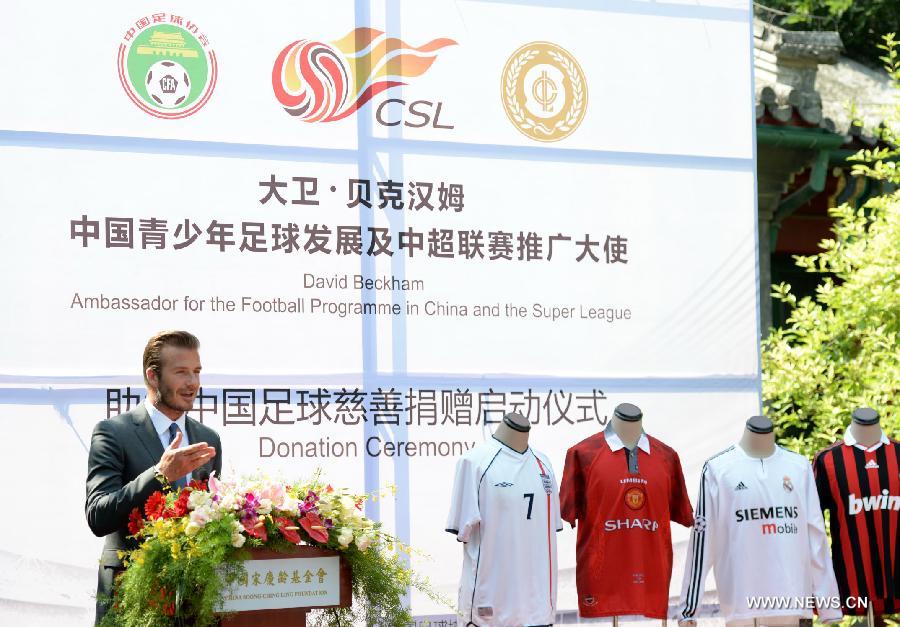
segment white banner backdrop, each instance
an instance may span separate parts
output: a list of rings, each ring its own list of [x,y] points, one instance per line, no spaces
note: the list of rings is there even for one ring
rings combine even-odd
[[[749,2],[658,3],[573,1],[569,2],[330,2],[328,6],[236,3],[96,4],[86,16],[83,7],[12,2],[0,27],[0,85],[13,86],[0,101],[0,248],[6,270],[0,274],[0,322],[5,330],[0,358],[0,471],[55,495],[30,504],[27,534],[8,518],[0,523],[0,557],[7,575],[0,575],[0,621],[90,623],[99,543],[88,531],[83,512],[85,464],[92,425],[143,398],[139,356],[148,336],[163,328],[186,328],[201,337],[205,387],[193,414],[221,434],[227,472],[269,471],[299,478],[321,467],[333,483],[360,490],[398,483],[398,500],[368,510],[433,558],[413,564],[453,599],[462,555],[443,527],[455,458],[488,436],[503,410],[520,409],[534,422],[533,445],[549,454],[560,477],[566,448],[603,428],[617,402],[635,402],[645,410],[647,430],[679,451],[692,497],[703,461],[738,438],[743,419],[759,410],[757,263]],[[574,613],[574,531],[560,534],[560,611]],[[320,77],[319,91],[292,76],[292,67],[310,70],[307,44],[325,50],[345,72]],[[419,616],[449,613],[422,596],[412,595],[413,611]],[[688,531],[677,528],[673,596],[681,587],[680,550]],[[263,418],[276,406],[289,412],[279,423]]]

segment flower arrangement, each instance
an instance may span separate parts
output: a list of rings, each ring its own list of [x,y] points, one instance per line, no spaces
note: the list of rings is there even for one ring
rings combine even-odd
[[[127,570],[117,579],[112,607],[102,625],[153,626],[175,624],[216,625],[222,606],[222,590],[245,574],[243,562],[248,556],[248,547],[287,551],[300,543],[338,551],[352,568],[354,607],[321,610],[312,618],[320,625],[401,625],[413,620],[402,599],[410,586],[443,603],[447,603],[408,567],[402,555],[413,552],[363,514],[363,504],[369,499],[383,498],[388,494],[358,495],[335,489],[317,475],[310,481],[287,485],[258,475],[231,481],[212,478],[178,490],[152,493],[141,512],[136,508],[130,513],[128,532],[141,543],[138,548],[123,555]]]

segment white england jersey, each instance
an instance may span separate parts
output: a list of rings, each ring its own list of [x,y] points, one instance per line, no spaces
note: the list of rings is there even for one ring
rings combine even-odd
[[[559,511],[558,485],[547,457],[529,447],[524,453],[519,453],[493,438],[468,451],[458,460],[450,509],[446,529],[464,543],[464,559],[459,591],[459,624],[480,627],[514,627],[551,625],[555,619],[557,584],[556,532],[562,529]]]
[[[689,620],[695,617],[703,595],[707,572],[713,567],[721,610],[729,627],[752,625],[754,618],[761,618],[760,625],[796,625],[799,618],[811,618],[816,604],[821,620],[832,621],[841,618],[838,590],[829,555],[824,523],[811,465],[805,457],[778,447],[770,457],[762,459],[750,457],[737,445],[707,460],[703,468],[700,490],[687,558],[678,620]]]

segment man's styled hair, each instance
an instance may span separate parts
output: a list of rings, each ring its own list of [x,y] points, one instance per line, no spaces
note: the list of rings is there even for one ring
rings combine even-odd
[[[186,331],[173,330],[160,332],[150,338],[145,347],[143,354],[143,373],[145,382],[149,388],[150,384],[146,374],[148,369],[152,369],[158,380],[161,376],[161,369],[162,363],[161,354],[164,346],[172,346],[195,350],[199,349],[200,344],[197,337]]]

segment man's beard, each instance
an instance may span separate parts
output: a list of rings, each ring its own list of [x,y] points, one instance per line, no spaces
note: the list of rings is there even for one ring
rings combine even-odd
[[[185,407],[186,403],[181,399],[176,390],[160,382],[157,398],[157,404],[178,412],[185,412],[191,410],[193,405]]]

